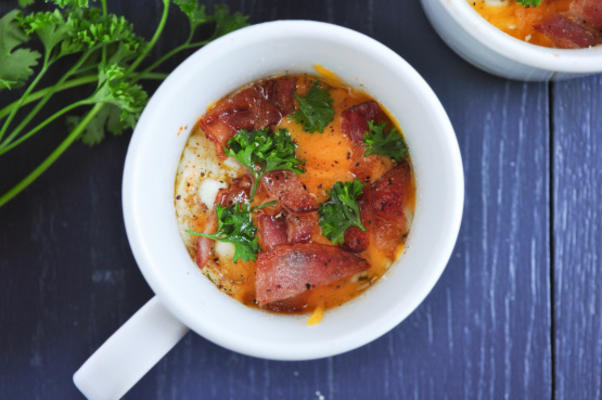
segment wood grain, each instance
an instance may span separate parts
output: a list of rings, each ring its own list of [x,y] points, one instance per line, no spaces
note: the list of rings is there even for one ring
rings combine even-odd
[[[554,153],[553,157],[554,249],[554,311],[555,333],[556,399],[573,399],[578,392],[579,398],[596,399],[602,398],[602,217],[602,75],[585,79],[555,84],[553,90],[554,106],[553,123]]]

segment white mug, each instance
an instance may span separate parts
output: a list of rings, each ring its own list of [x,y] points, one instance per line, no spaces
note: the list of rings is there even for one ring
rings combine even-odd
[[[277,360],[305,360],[330,356],[357,348],[381,336],[401,322],[420,304],[435,284],[445,267],[453,249],[460,225],[463,205],[464,185],[461,158],[453,128],[442,106],[429,86],[411,66],[390,49],[363,34],[330,24],[308,21],[277,21],[248,27],[226,35],[194,53],[170,74],[149,101],[136,127],[128,149],[123,181],[123,211],[128,238],[138,266],[156,295],[97,350],[74,375],[75,385],[92,400],[119,398],[183,337],[189,328],[216,344],[243,354]],[[244,84],[263,77],[285,72],[314,73],[316,63],[334,72],[348,84],[367,91],[395,116],[404,132],[413,163],[417,187],[417,198],[414,218],[404,252],[379,281],[359,297],[326,312],[320,325],[307,326],[306,316],[274,314],[245,306],[217,289],[201,272],[186,250],[178,231],[174,203],[174,184],[177,166],[189,131],[211,103]],[[186,133],[179,134],[183,126]]]

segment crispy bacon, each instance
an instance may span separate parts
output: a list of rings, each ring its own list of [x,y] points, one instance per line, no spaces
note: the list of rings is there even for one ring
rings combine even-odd
[[[244,174],[243,176],[233,179],[229,187],[219,190],[216,196],[216,203],[226,207],[236,203],[245,203],[249,198],[252,182],[250,177]]]
[[[261,81],[232,95],[208,112],[199,122],[207,137],[216,144],[217,152],[220,157],[224,156],[223,148],[227,142],[239,129],[260,129],[277,124],[281,118],[294,110],[296,106],[294,94],[296,86],[296,78],[283,77]]]
[[[300,294],[307,290],[326,285],[341,279],[349,277],[370,267],[368,263],[363,259],[338,247],[312,243],[305,244],[281,245],[267,252],[260,252],[257,259],[256,294],[257,303],[261,306],[274,302],[290,298]]]
[[[285,216],[281,214],[271,215],[261,213],[257,218],[258,226],[258,238],[261,248],[268,251],[278,245],[285,244],[287,243],[287,222]]]
[[[316,200],[307,190],[299,178],[294,172],[286,170],[277,170],[269,173],[263,176],[260,183],[258,193],[258,198],[266,198],[266,201],[273,200],[279,200],[280,206],[296,212],[304,212],[317,210],[318,206]]]
[[[205,267],[209,259],[211,252],[211,240],[207,238],[199,236],[196,240],[196,260],[197,264],[201,269]],[[216,222],[216,217],[215,212],[216,211],[212,210],[207,219],[204,231],[204,233],[209,234],[214,233],[217,227]]]
[[[570,10],[570,14],[578,21],[583,21],[587,25],[595,29],[602,30],[602,2],[599,0],[575,0],[571,3]]]
[[[369,130],[368,121],[374,121],[378,123],[388,121],[387,117],[376,101],[369,101],[349,108],[342,112],[342,117],[343,119],[341,127],[342,131],[348,135],[352,141],[363,141],[365,132]]]
[[[273,215],[261,214],[257,217],[259,242],[262,249],[269,250],[281,244],[292,244],[309,242],[312,236],[314,229],[318,222],[318,217],[317,212],[308,212],[298,213],[285,210],[281,210]]]
[[[362,224],[367,228],[366,233],[355,227],[350,228],[345,232],[344,247],[351,251],[358,252],[365,250],[371,241],[379,248],[390,252],[389,256],[393,256],[393,252],[402,237],[407,234],[409,228],[406,215],[409,205],[412,188],[410,167],[408,161],[403,161],[365,189],[360,204],[360,209]]]
[[[543,33],[551,39],[556,47],[561,48],[582,48],[597,45],[601,39],[585,26],[581,25],[562,15],[553,15],[548,17],[539,24],[535,25],[535,29]]]

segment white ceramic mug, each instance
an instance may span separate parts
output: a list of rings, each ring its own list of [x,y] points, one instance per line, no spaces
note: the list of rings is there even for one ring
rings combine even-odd
[[[581,49],[563,49],[549,48],[532,44],[512,37],[491,24],[483,18],[468,4],[467,0],[420,0],[426,15],[441,38],[460,56],[475,66],[488,72],[505,78],[530,81],[559,80],[577,77],[602,72],[602,45]]]
[[[139,121],[129,145],[123,179],[123,210],[128,239],[140,269],[156,295],[97,350],[74,375],[74,383],[90,399],[113,399],[121,396],[191,329],[216,344],[247,355],[280,360],[305,360],[335,355],[361,346],[379,337],[397,325],[421,303],[439,278],[452,252],[461,222],[464,190],[462,164],[456,137],[447,115],[434,93],[414,69],[390,49],[363,34],[330,24],[307,21],[278,21],[248,27],[222,37],[192,55],[170,74],[150,100]],[[314,64],[321,64],[351,85],[366,90],[384,105],[398,120],[404,132],[412,157],[417,185],[417,201],[415,215],[405,251],[380,281],[359,297],[326,313],[320,325],[307,326],[306,316],[274,314],[247,307],[221,292],[202,274],[186,250],[178,231],[174,206],[174,181],[179,160],[188,134],[177,134],[182,126],[190,129],[211,103],[244,84],[274,74],[288,72],[315,73]]]

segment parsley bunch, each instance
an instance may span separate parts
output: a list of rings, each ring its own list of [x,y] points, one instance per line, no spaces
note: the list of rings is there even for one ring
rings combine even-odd
[[[296,146],[287,129],[280,129],[275,132],[271,133],[268,127],[264,129],[251,131],[239,130],[227,143],[228,147],[224,149],[226,154],[236,159],[248,168],[252,173],[254,177],[254,182],[250,194],[250,199],[253,199],[258,183],[262,176],[269,172],[277,170],[290,170],[296,173],[301,173],[304,171],[299,167],[304,163],[296,158]]]
[[[235,250],[233,260],[236,263],[240,258],[244,261],[254,260],[259,249],[258,241],[255,235],[257,229],[252,221],[248,204],[237,203],[228,207],[217,204],[216,209],[216,213],[218,221],[218,228],[216,234],[209,234],[201,233],[191,230],[186,230],[187,233],[219,241],[231,243],[235,246]]]
[[[293,120],[302,126],[304,130],[310,133],[319,132],[323,132],[324,128],[334,119],[334,110],[332,106],[333,100],[328,90],[320,85],[316,80],[308,92],[304,97],[300,97],[295,91],[295,96],[299,103],[299,108],[292,116]]]
[[[399,162],[407,157],[408,153],[408,148],[400,132],[393,126],[386,134],[384,130],[387,124],[387,123],[376,124],[372,121],[368,121],[369,129],[365,134],[363,142],[364,142],[366,149],[364,155],[367,156],[374,154],[380,154],[388,156]]]
[[[335,244],[342,244],[344,241],[344,233],[350,226],[355,226],[364,231],[366,230],[361,221],[360,211],[357,199],[363,192],[363,184],[357,179],[351,181],[343,182],[337,181],[327,193],[331,196],[327,201],[321,204],[318,212],[320,218],[319,223],[322,230],[322,234]]]
[[[0,90],[14,90],[25,87],[18,99],[0,109],[0,157],[29,139],[41,130],[61,117],[65,117],[70,131],[59,145],[27,176],[7,192],[0,196],[0,207],[23,190],[45,171],[78,138],[88,145],[94,145],[103,140],[107,131],[116,135],[134,126],[148,99],[148,95],[139,83],[143,80],[163,80],[167,75],[154,71],[170,57],[183,51],[197,48],[222,35],[247,25],[247,17],[239,13],[231,14],[226,5],[216,5],[211,15],[195,0],[163,0],[163,11],[151,40],[146,40],[135,33],[132,24],[123,17],[107,12],[107,0],[99,0],[100,7],[90,7],[88,0],[44,0],[55,5],[53,10],[26,13],[21,10],[12,10],[0,18]],[[151,63],[144,62],[162,34],[172,1],[186,15],[189,25],[188,37],[183,43]],[[75,87],[87,88],[79,92],[79,99],[42,119],[38,125],[30,126],[31,121],[37,117],[54,94]],[[49,70],[60,67],[56,62],[70,55],[72,60],[56,81],[45,88],[35,89]],[[201,26],[211,24],[212,32],[208,38],[200,41],[195,38]],[[19,5],[24,8],[33,4],[35,0],[19,0]],[[40,44],[41,53],[28,45],[35,40]],[[87,109],[82,116],[69,115],[76,110]],[[31,109],[23,110],[26,105],[31,105]]]

